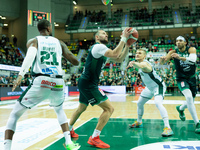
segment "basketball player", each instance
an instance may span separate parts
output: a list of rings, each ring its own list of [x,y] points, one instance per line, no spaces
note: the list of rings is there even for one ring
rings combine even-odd
[[[97,105],[103,109],[103,112],[100,117],[98,121],[98,123],[93,133],[90,137],[88,141],[88,144],[100,148],[110,148],[110,145],[107,144],[102,141],[101,141],[99,137],[102,130],[107,123],[114,110],[114,109],[105,93],[98,88],[99,78],[102,69],[106,63],[107,57],[108,57],[118,62],[121,62],[125,57],[128,53],[129,45],[126,45],[123,51],[122,50],[127,40],[132,31],[128,31],[128,27],[123,32],[121,40],[118,45],[114,50],[109,49],[105,44],[108,42],[108,36],[106,32],[102,30],[99,30],[95,35],[95,41],[96,43],[92,46],[90,50],[86,61],[85,68],[78,82],[78,87],[80,92],[79,103],[78,109],[74,112],[70,120],[69,127],[71,131],[74,124],[81,114],[85,111],[89,104],[93,105],[91,106]]]
[[[27,48],[28,48],[26,56],[22,64],[22,66],[18,76],[13,86],[12,92],[20,84],[22,79],[32,64],[31,74],[32,74],[34,78],[32,82],[20,97],[16,103],[10,115],[6,126],[5,137],[4,150],[10,150],[14,132],[16,128],[16,124],[18,120],[26,110],[30,109],[39,103],[46,99],[50,99],[50,106],[54,107],[54,109],[57,115],[58,121],[61,127],[66,141],[65,144],[67,150],[75,150],[79,149],[80,145],[74,144],[71,140],[70,133],[68,125],[67,118],[64,111],[62,107],[64,100],[64,81],[62,77],[62,73],[61,62],[62,55],[70,62],[74,65],[78,65],[79,63],[75,56],[70,52],[65,44],[57,39],[51,36],[52,32],[52,27],[49,21],[45,20],[41,20],[37,26],[41,35],[31,39],[27,42]]]
[[[145,88],[142,92],[139,98],[137,105],[137,110],[138,116],[137,121],[136,121],[131,125],[128,126],[131,128],[139,128],[143,126],[142,123],[142,118],[144,111],[144,104],[148,101],[154,96],[154,99],[156,106],[159,110],[162,118],[164,122],[164,130],[161,135],[165,137],[167,137],[173,135],[173,132],[169,124],[169,121],[167,112],[165,108],[162,103],[164,98],[164,94],[166,90],[166,88],[165,84],[158,74],[156,72],[154,69],[153,65],[148,61],[144,58],[146,58],[146,51],[143,49],[138,49],[136,53],[136,58],[137,62],[133,61],[131,61],[127,67],[127,69],[130,67],[134,67],[139,69],[139,73],[141,76],[143,82],[146,86]]]
[[[176,73],[177,83],[180,90],[185,97],[186,98],[186,102],[185,103],[181,105],[176,107],[177,111],[179,112],[179,116],[182,121],[185,121],[185,116],[184,111],[187,107],[194,121],[196,126],[195,133],[196,133],[200,134],[200,125],[196,110],[194,103],[194,99],[196,95],[196,81],[195,74],[196,66],[195,64],[197,59],[196,50],[194,47],[187,47],[188,42],[187,39],[182,36],[178,36],[176,39],[176,45],[178,48],[169,52],[167,55],[160,58],[160,63],[163,64],[167,62],[172,58],[174,59],[175,69],[176,67]]]

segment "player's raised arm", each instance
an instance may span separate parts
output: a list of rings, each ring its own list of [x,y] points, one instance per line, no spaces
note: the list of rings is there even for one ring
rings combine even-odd
[[[151,72],[152,70],[151,64],[150,66],[147,62],[138,62],[132,61],[130,62],[129,63],[129,64],[126,69],[130,68],[131,67],[139,68],[143,70],[141,71],[147,72]]]
[[[124,60],[127,55],[129,51],[129,47],[127,44],[125,47],[117,58],[113,58],[110,60],[116,61],[114,62],[120,63]]]
[[[174,51],[176,50],[173,50],[171,51],[165,56],[160,57],[160,64],[162,65],[169,61],[172,57],[171,55],[176,52]]]
[[[71,63],[76,66],[80,65],[79,64],[79,62],[73,53],[70,51],[69,50],[66,44],[62,41],[60,41],[61,46],[62,48],[63,56]]]
[[[104,56],[107,57],[114,58],[118,58],[121,53],[121,52],[123,48],[126,43],[129,36],[132,32],[131,30],[127,30],[130,28],[125,28],[125,30],[124,30],[122,35],[121,38],[121,39],[117,47],[113,50],[109,49],[105,52]]]

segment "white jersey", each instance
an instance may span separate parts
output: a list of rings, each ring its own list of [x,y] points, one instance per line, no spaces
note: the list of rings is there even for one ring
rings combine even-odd
[[[141,76],[142,80],[146,86],[149,90],[153,89],[158,86],[162,85],[164,83],[162,83],[163,81],[159,75],[158,75],[154,69],[153,65],[148,61],[146,60],[143,61],[146,62],[152,66],[152,72],[148,73],[143,72],[142,69],[139,69],[139,72]]]
[[[62,66],[61,62],[62,56],[62,50],[61,45],[58,39],[55,38],[50,36],[37,36],[38,45],[38,49],[37,54],[32,66],[31,73],[34,77],[35,74],[47,74],[62,75]]]

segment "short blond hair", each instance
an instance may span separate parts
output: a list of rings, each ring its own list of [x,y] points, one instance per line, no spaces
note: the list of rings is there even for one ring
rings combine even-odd
[[[105,31],[103,30],[98,30],[95,35],[96,36],[94,37],[99,36],[100,31]]]
[[[145,49],[141,48],[136,51],[143,51],[145,55],[147,55],[147,51]]]

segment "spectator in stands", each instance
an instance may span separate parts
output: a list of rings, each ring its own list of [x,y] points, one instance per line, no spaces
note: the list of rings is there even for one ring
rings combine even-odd
[[[9,82],[7,81],[5,76],[2,76],[2,80],[1,78],[3,84],[7,84]]]
[[[13,77],[9,77],[8,84],[13,84]]]
[[[111,84],[111,86],[116,86],[116,80],[113,80]]]
[[[0,84],[4,84],[3,81],[3,79],[1,75],[0,77]]]
[[[17,38],[18,37],[14,36],[13,41],[14,46],[17,46]]]

